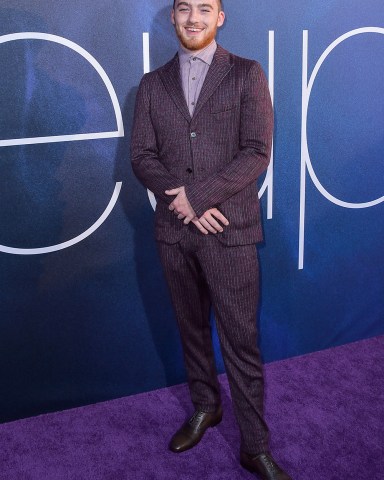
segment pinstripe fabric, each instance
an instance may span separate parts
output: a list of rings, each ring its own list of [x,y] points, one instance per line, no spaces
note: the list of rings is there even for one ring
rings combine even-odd
[[[260,65],[256,62],[235,56],[218,46],[203,84],[192,118],[189,112],[181,84],[178,55],[161,68],[144,76],[137,95],[131,145],[131,156],[134,172],[144,185],[154,192],[158,201],[155,216],[156,237],[163,266],[168,283],[180,331],[192,400],[196,407],[211,411],[220,403],[220,394],[216,376],[209,321],[209,308],[213,304],[222,351],[242,440],[242,450],[252,454],[268,451],[268,429],[263,418],[263,374],[257,343],[256,318],[258,294],[258,268],[255,243],[262,239],[259,202],[255,180],[268,166],[272,139],[273,115],[267,83]],[[172,198],[165,195],[165,190],[183,186],[193,208],[199,217],[209,208],[216,207],[227,217],[230,223],[221,234],[204,236],[191,224],[186,226],[167,208]]]
[[[131,144],[131,156],[134,172],[143,184],[153,192],[159,201],[156,211],[156,240],[172,243],[178,242],[187,229],[167,208],[172,199],[165,195],[165,190],[185,185],[187,196],[197,215],[201,216],[207,209],[217,206],[230,221],[230,225],[219,239],[228,245],[250,244],[262,240],[258,194],[255,180],[267,168],[270,154],[273,124],[273,115],[267,83],[260,65],[256,62],[235,56],[218,46],[201,91],[193,117],[189,113],[182,89],[177,55],[167,64],[159,69],[143,76],[137,96]]]
[[[213,306],[221,348],[233,400],[236,417],[240,428],[243,450],[254,454],[268,451],[268,429],[263,418],[263,400],[264,390],[262,366],[257,345],[256,319],[259,285],[256,247],[251,245],[228,247],[224,245],[214,236],[206,236],[193,232],[185,236],[176,246],[159,242],[158,246],[161,260],[170,290],[183,345],[184,359],[188,375],[188,381],[192,401],[196,408],[200,408],[206,411],[214,411],[220,402],[220,397],[215,368],[212,346],[209,317],[210,299]]]

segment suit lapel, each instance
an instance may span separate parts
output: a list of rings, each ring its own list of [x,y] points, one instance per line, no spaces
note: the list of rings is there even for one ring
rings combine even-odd
[[[198,99],[196,107],[194,113],[194,117],[198,114],[201,109],[208,100],[231,69],[233,66],[230,61],[230,56],[228,52],[224,49],[218,45],[210,67],[208,71]]]
[[[162,69],[159,72],[160,77],[169,95],[185,118],[190,122],[191,118],[185,98],[181,82],[179,62],[178,59],[178,54],[176,54],[174,58]]]
[[[229,53],[224,49],[218,45],[210,67],[208,71],[198,99],[194,114],[195,117],[214,92],[233,66],[230,61]],[[159,72],[160,77],[169,95],[185,118],[191,122],[191,118],[185,98],[181,82],[178,54],[176,54],[174,58],[163,68]]]

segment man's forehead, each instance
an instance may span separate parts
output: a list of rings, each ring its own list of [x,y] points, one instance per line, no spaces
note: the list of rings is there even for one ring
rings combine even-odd
[[[175,7],[177,7],[180,5],[185,5],[189,6],[194,5],[200,7],[214,7],[215,3],[217,6],[218,2],[217,0],[202,0],[204,1],[199,0],[193,1],[195,0],[176,0],[175,3]]]

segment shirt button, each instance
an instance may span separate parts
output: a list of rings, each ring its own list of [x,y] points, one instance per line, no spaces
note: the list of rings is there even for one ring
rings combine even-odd
[[[197,57],[193,57],[193,59],[191,60],[196,61],[197,59]]]
[[[191,132],[190,134],[191,138],[196,138],[197,135],[196,132]]]
[[[186,170],[187,173],[191,174],[193,172],[192,168],[188,167]]]
[[[196,80],[196,77],[192,77],[192,80]]]
[[[195,102],[191,102],[191,105],[195,105]]]

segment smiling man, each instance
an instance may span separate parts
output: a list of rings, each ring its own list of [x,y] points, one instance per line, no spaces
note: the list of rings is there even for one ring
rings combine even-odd
[[[213,2],[201,3],[198,6],[202,16],[194,22],[194,12],[192,6],[189,2],[178,2],[177,7],[172,9],[172,22],[175,26],[175,30],[180,42],[184,48],[190,51],[197,51],[202,50],[213,42],[216,36],[217,28],[221,26],[224,22],[225,15],[221,8],[221,2],[219,2],[218,15],[216,14]]]
[[[271,149],[273,125],[273,112],[265,75],[257,62],[233,55],[218,45],[215,40],[217,29],[224,24],[225,16],[220,0],[175,0],[171,13],[171,19],[180,43],[179,51],[169,63],[142,78],[137,96],[131,146],[132,167],[139,180],[156,195],[157,201],[155,217],[156,239],[180,332],[191,397],[195,412],[172,437],[169,448],[178,454],[197,445],[208,428],[216,426],[223,418],[210,329],[210,308],[213,308],[237,421],[241,432],[240,459],[241,465],[265,480],[287,480],[291,479],[273,460],[269,447],[269,435],[263,412],[263,370],[257,343],[256,319],[259,290],[259,273],[256,243],[263,239],[256,179],[267,169]]]

